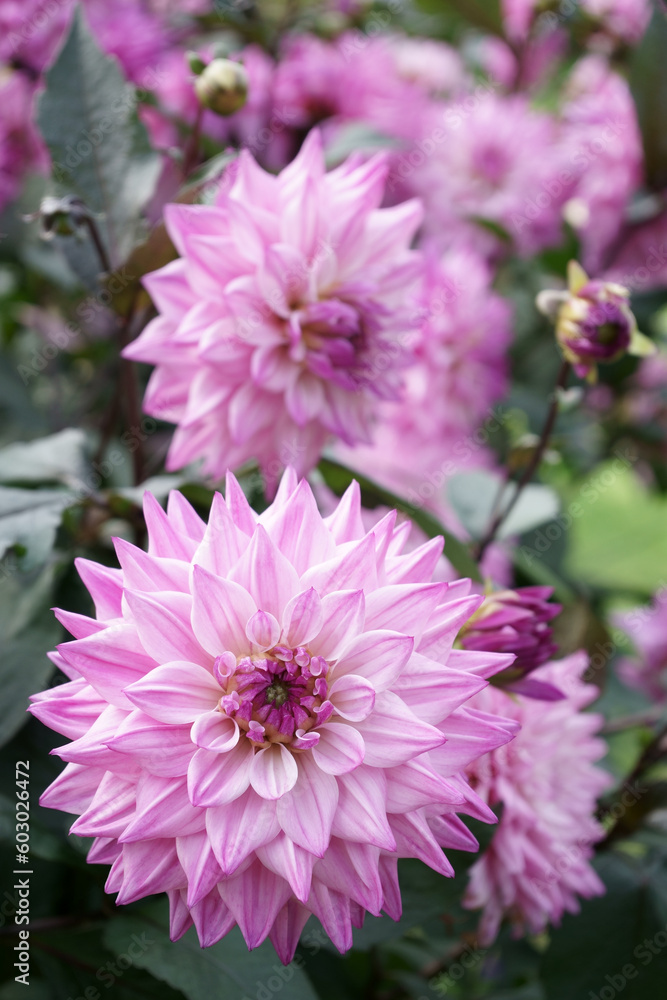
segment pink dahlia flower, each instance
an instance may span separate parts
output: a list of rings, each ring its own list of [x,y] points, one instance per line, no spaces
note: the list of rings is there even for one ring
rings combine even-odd
[[[507,694],[497,687],[489,687],[472,702],[479,710],[511,716],[521,727],[515,742],[472,763],[467,770],[471,785],[489,805],[503,804],[503,814],[490,846],[473,866],[465,903],[470,908],[484,908],[479,931],[482,945],[492,943],[504,916],[508,916],[516,934],[542,932],[549,923],[558,924],[563,913],[579,911],[577,896],[586,898],[604,893],[604,886],[589,863],[593,845],[604,833],[594,817],[597,796],[610,784],[610,776],[594,764],[606,751],[605,743],[594,736],[601,726],[602,716],[580,711],[596,697],[598,690],[580,679],[588,661],[583,651],[542,666],[532,676],[565,692],[563,700],[548,702]]]
[[[45,806],[80,814],[71,832],[95,838],[88,861],[113,864],[105,887],[123,904],[162,890],[170,895],[172,937],[179,938],[194,921],[202,946],[213,944],[237,923],[251,948],[270,936],[282,961],[290,961],[305,921],[313,912],[341,952],[349,948],[366,911],[400,917],[397,858],[417,857],[445,876],[453,871],[441,847],[477,846],[456,812],[494,818],[459,773],[481,754],[507,742],[517,729],[512,721],[465,706],[486,685],[485,678],[510,662],[506,655],[451,650],[458,629],[480,603],[463,580],[455,584],[429,582],[443,544],[438,538],[402,556],[407,525],[396,526],[393,511],[367,532],[362,527],[358,485],[353,483],[331,516],[322,519],[308,483],[286,472],[273,505],[257,517],[233,477],[228,477],[226,499],[216,493],[207,526],[179,493],[171,493],[167,513],[146,493],[148,553],[116,539],[120,570],[79,559],[78,569],[96,604],[97,619],[61,611],[57,616],[75,637],[52,656],[71,681],[33,697],[32,714],[73,741],[55,750],[69,765],[41,797]]]
[[[480,219],[497,224],[505,230],[521,254],[530,255],[545,247],[560,242],[562,226],[561,214],[575,177],[564,178],[564,149],[558,124],[550,115],[533,109],[523,94],[499,95],[490,84],[480,85],[467,97],[444,103],[432,116],[427,134],[431,144],[421,146],[422,155],[402,160],[398,172],[413,193],[422,196],[425,207],[425,229],[442,247],[472,245],[486,254],[498,253],[500,240],[480,224]]]
[[[402,368],[410,361],[409,340],[418,319],[413,302],[418,290],[421,256],[408,248],[421,219],[421,206],[415,201],[380,211],[387,165],[381,154],[364,163],[355,157],[327,175],[318,132],[311,133],[296,160],[276,178],[261,170],[247,151],[241,153],[233,186],[220,190],[213,206],[167,205],[166,226],[182,257],[144,279],[160,314],[125,352],[127,357],[156,364],[144,401],[146,413],[179,423],[168,455],[168,468],[175,469],[203,457],[206,471],[215,477],[253,457],[260,462],[270,482],[289,463],[305,474],[316,462],[327,439],[335,435],[350,444],[370,440],[370,422],[380,400],[400,398]]]
[[[564,696],[556,686],[535,679],[532,675],[534,671],[548,661],[557,651],[558,647],[553,641],[553,631],[549,622],[562,611],[561,606],[549,601],[554,589],[547,586],[533,586],[515,589],[494,591],[486,596],[484,603],[463,629],[459,637],[461,648],[514,653],[516,658],[512,665],[497,678],[497,682],[508,690],[528,696],[548,700],[558,700]]]
[[[45,172],[48,162],[48,156],[40,136],[32,123],[33,112],[34,85],[21,71],[4,71],[0,66],[0,210],[18,194],[27,173],[31,171]]]
[[[656,594],[650,607],[639,607],[627,612],[619,613],[615,616],[615,623],[629,635],[636,647],[638,655],[634,657],[626,657],[621,660],[618,667],[619,674],[627,685],[640,691],[653,701],[659,704],[667,700],[667,589],[662,589]]]
[[[596,275],[605,265],[607,255],[617,242],[625,221],[625,213],[633,195],[642,183],[642,144],[635,105],[627,81],[610,67],[606,59],[598,55],[591,55],[579,61],[568,82],[567,94],[568,100],[563,109],[565,128],[564,141],[568,150],[566,166],[578,179],[570,195],[575,199],[573,212],[569,213],[582,243],[582,259],[586,269]]]

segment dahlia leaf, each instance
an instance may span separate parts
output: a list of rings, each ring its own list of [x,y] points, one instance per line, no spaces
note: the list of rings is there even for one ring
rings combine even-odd
[[[90,211],[103,215],[98,221],[112,266],[119,267],[132,247],[139,213],[152,193],[161,167],[160,156],[150,148],[146,131],[135,114],[136,98],[116,62],[101,51],[87,28],[82,12],[78,8],[67,39],[54,64],[46,74],[46,90],[38,102],[38,123],[53,160],[53,176],[59,186],[80,196]]]
[[[279,982],[289,1000],[318,1000],[316,995],[304,971],[293,963],[287,970],[280,970],[272,945],[267,941],[250,953],[238,929],[231,930],[223,940],[205,949],[201,949],[193,929],[177,942],[170,941],[166,928],[137,916],[123,917],[110,921],[105,934],[105,944],[116,953],[123,952],[134,933],[141,939],[142,934],[153,943],[136,960],[136,965],[181,992],[190,1000],[209,1000],[213,997],[255,997],[261,984],[273,981]]]
[[[85,434],[81,429],[68,428],[55,434],[28,442],[19,442],[0,449],[0,482],[13,484],[36,483],[61,483],[67,485],[73,478],[82,479],[85,473]]]

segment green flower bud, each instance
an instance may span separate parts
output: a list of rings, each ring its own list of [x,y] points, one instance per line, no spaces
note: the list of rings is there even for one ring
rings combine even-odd
[[[233,114],[242,108],[246,103],[248,87],[248,81],[246,72],[242,64],[225,59],[215,59],[210,62],[196,79],[194,85],[197,96],[202,106],[209,109],[222,116],[227,116]]]

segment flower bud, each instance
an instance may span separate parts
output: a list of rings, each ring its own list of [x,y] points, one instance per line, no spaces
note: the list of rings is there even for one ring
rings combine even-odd
[[[203,106],[222,116],[227,116],[233,114],[242,108],[246,103],[248,87],[248,79],[244,67],[239,63],[226,59],[216,58],[211,61],[196,79],[194,84],[197,97]]]
[[[570,261],[568,268],[568,290],[563,292],[545,291],[537,296],[537,307],[555,321],[556,337],[564,357],[572,364],[577,375],[595,383],[597,376],[597,363],[615,361],[627,353],[642,356],[653,353],[655,348],[652,342],[638,331],[636,320],[629,306],[629,290],[616,283],[590,279],[578,263]]]
[[[563,696],[553,685],[527,678],[530,673],[548,661],[558,649],[552,638],[551,620],[559,614],[561,606],[548,600],[553,591],[551,587],[533,586],[516,589],[492,592],[458,635],[458,643],[463,649],[490,652],[515,653],[516,659],[512,665],[493,678],[493,682],[517,693],[546,700],[557,700]]]

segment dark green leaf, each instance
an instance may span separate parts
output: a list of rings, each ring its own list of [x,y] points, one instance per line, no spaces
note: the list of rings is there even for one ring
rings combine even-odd
[[[47,567],[35,579],[15,573],[0,584],[0,684],[2,695],[0,702],[0,744],[6,743],[27,719],[26,711],[29,695],[44,688],[54,668],[46,654],[57,642],[61,633],[60,627],[49,608],[51,604],[55,574],[53,567]]]
[[[667,932],[667,873],[664,858],[648,863],[635,862],[616,853],[607,853],[596,859],[595,866],[607,889],[606,895],[583,902],[580,915],[566,915],[560,928],[553,931],[550,945],[543,958],[541,973],[547,1000],[588,1000],[592,993],[593,997],[622,995],[631,1000],[653,1000],[664,993]]]
[[[134,90],[124,79],[118,65],[100,50],[87,28],[81,10],[77,10],[69,35],[54,64],[46,75],[46,90],[38,104],[38,123],[52,157],[54,178],[62,190],[77,193],[93,213],[100,213],[99,223],[113,267],[119,267],[134,244],[139,213],[152,193],[161,167],[160,156],[150,148],[145,129],[136,116]]]
[[[479,570],[464,544],[442,526],[432,514],[422,508],[418,508],[408,503],[392,492],[380,486],[364,476],[347,468],[339,463],[329,459],[321,459],[318,468],[328,486],[336,495],[341,496],[353,480],[358,481],[362,495],[362,503],[370,509],[382,505],[404,512],[429,538],[440,536],[445,537],[445,553],[447,558],[457,571],[463,575],[479,582],[481,578]]]
[[[105,944],[112,950],[122,950],[134,934],[151,942],[136,962],[139,967],[148,970],[152,975],[184,993],[189,1000],[209,1000],[219,997],[255,1000],[261,987],[270,994],[284,989],[284,995],[292,1000],[316,1000],[316,996],[306,976],[295,962],[286,967],[282,966],[271,944],[267,941],[250,953],[240,933],[236,927],[218,943],[206,949],[201,949],[193,928],[177,942],[171,942],[165,928],[138,916],[119,917],[110,923],[105,934]],[[272,980],[278,985],[272,987]]]

